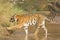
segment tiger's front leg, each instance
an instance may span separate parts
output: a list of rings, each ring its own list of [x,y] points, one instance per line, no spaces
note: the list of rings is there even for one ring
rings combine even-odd
[[[27,37],[28,33],[28,26],[25,26],[24,29]]]
[[[25,23],[24,26],[24,30],[26,34],[25,39],[26,40],[28,40],[28,31],[29,23]]]
[[[45,19],[42,23],[42,28],[43,28],[45,32],[45,36],[47,39],[47,29],[45,25]]]
[[[28,26],[25,26],[24,29],[26,34],[25,39],[26,40],[28,40]]]

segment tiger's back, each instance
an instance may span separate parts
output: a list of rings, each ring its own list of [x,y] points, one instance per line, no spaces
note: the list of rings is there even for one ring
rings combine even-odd
[[[21,15],[16,15],[17,20],[18,19],[17,23],[19,24],[23,24],[22,25],[26,23],[29,23],[29,25],[41,24],[42,22],[45,18],[46,17],[40,14],[30,14],[28,15],[23,15],[19,16]]]

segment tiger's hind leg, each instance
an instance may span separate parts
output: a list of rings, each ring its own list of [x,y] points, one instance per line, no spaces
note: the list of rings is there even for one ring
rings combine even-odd
[[[46,38],[47,38],[47,28],[45,26],[45,19],[43,22],[42,28],[44,29]]]
[[[34,35],[37,35],[39,31],[40,27],[38,27],[34,33]]]
[[[41,26],[42,26],[43,30],[44,28],[46,39],[47,37],[47,30],[45,26],[45,20],[43,20],[41,25],[39,26],[38,27],[35,32],[34,35],[37,35]]]

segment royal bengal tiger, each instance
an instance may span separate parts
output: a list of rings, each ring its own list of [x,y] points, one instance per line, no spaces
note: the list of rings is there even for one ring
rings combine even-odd
[[[12,30],[21,29],[23,26],[27,36],[28,32],[28,27],[31,25],[37,25],[37,26],[36,30],[34,34],[37,34],[39,30],[38,30],[42,25],[42,27],[44,30],[47,38],[47,28],[45,26],[45,20],[48,20],[49,22],[49,19],[43,15],[42,15],[38,13],[34,14],[29,14],[17,15],[13,15],[10,19],[9,21],[13,23],[13,22],[17,22],[17,24],[15,26],[7,27],[7,30]]]

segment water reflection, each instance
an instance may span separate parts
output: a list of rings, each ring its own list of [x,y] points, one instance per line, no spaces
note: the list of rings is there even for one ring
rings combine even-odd
[[[35,40],[47,40],[46,36],[35,36]]]
[[[49,33],[47,39],[45,35],[41,35],[41,34],[36,35],[30,34],[27,36],[24,34],[22,34],[18,33],[20,34],[16,34],[9,36],[1,36],[0,34],[0,40],[60,40],[60,33]]]
[[[58,34],[52,33],[54,34],[48,34],[48,35],[47,39],[45,35],[39,35],[41,34],[37,35],[30,34],[27,36],[27,39],[26,37],[25,35],[25,37],[26,39],[25,40],[56,40],[60,40],[60,33]]]
[[[25,40],[28,40],[28,35],[26,35],[25,38]]]
[[[25,40],[47,40],[46,36],[42,35],[41,36],[37,35],[34,35],[32,34],[28,36],[25,36]]]

